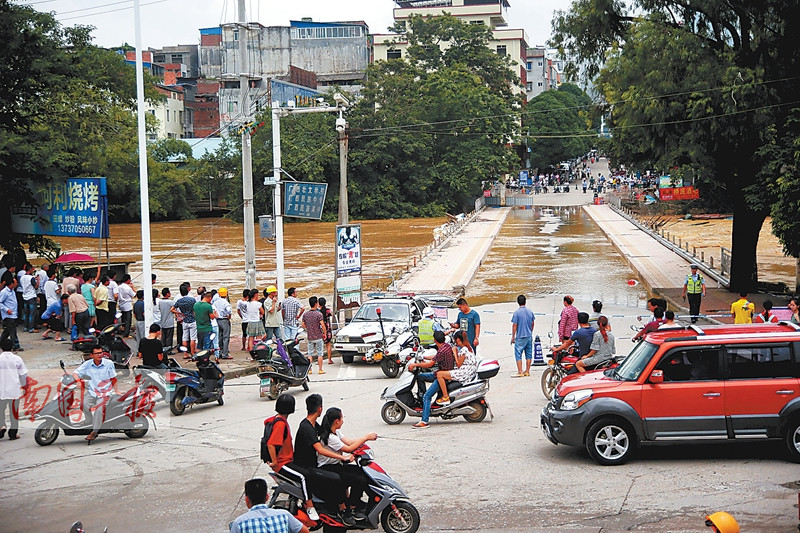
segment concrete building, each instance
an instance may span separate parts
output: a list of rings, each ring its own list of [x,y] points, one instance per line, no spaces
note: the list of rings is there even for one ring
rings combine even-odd
[[[186,116],[184,102],[184,90],[179,86],[170,86],[158,84],[156,86],[157,91],[166,97],[165,101],[160,102],[154,106],[149,103],[146,111],[152,114],[158,121],[156,132],[147,134],[149,141],[153,141],[168,138],[173,138],[178,139],[187,137]]]
[[[557,89],[563,81],[562,73],[563,69],[563,61],[556,59],[554,50],[549,50],[543,46],[528,48],[528,53],[526,62],[527,72],[527,83],[526,90],[528,102],[529,101],[543,92],[548,90]]]
[[[488,45],[499,54],[510,56],[514,71],[520,79],[519,85],[513,88],[516,94],[526,94],[527,78],[527,36],[524,30],[507,28],[507,10],[509,6],[509,0],[395,0],[396,7],[393,11],[394,21],[405,26],[411,15],[434,16],[448,13],[470,24],[483,24],[492,29],[493,39]],[[408,44],[400,34],[373,34],[373,56],[375,61],[404,57]]]
[[[199,53],[201,75],[207,79],[218,79],[221,85],[219,93],[219,113],[220,127],[240,119],[240,65],[239,38],[246,32],[248,59],[250,114],[269,106],[272,100],[301,102],[309,102],[319,95],[318,88],[335,85],[357,94],[363,83],[370,60],[370,43],[368,26],[363,22],[314,22],[309,19],[293,21],[289,27],[266,27],[257,23],[249,23],[244,27],[237,23],[227,23],[215,28],[201,29],[201,41]]]
[[[155,64],[162,65],[167,69],[179,72],[177,77],[194,78],[198,78],[200,73],[199,56],[199,49],[197,45],[178,45],[176,46],[167,46],[160,49],[156,49],[150,48],[149,51],[152,55],[152,60]],[[165,83],[168,85],[175,83],[165,79]]]

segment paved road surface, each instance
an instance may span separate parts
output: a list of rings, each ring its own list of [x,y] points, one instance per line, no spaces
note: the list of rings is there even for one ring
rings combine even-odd
[[[479,355],[500,358],[502,371],[492,382],[488,398],[495,418],[479,424],[434,419],[430,430],[412,430],[409,418],[398,426],[385,426],[380,417],[380,392],[393,381],[383,377],[378,366],[334,364],[325,376],[314,375],[310,391],[323,394],[326,406],[338,406],[345,411],[345,436],[377,431],[381,437],[374,445],[377,461],[398,479],[422,513],[423,531],[459,530],[504,531],[703,531],[703,513],[725,508],[735,514],[746,532],[795,532],[800,468],[783,460],[780,443],[718,445],[700,444],[645,448],[633,462],[619,467],[600,467],[591,462],[584,450],[551,445],[541,434],[537,415],[546,402],[539,389],[540,367],[527,379],[512,379],[513,359],[510,344],[510,315],[515,303],[480,307],[484,331]],[[200,406],[168,421],[168,409],[158,407],[158,428],[138,441],[121,436],[102,436],[90,447],[79,437],[60,436],[52,447],[37,447],[29,424],[23,424],[21,440],[0,442],[0,475],[4,484],[0,499],[1,532],[65,531],[74,520],[81,519],[91,532],[108,525],[111,533],[139,529],[147,531],[224,531],[228,522],[243,511],[242,484],[248,477],[268,475],[256,452],[263,419],[272,414],[273,402],[259,398],[254,376],[229,382],[224,406]],[[558,308],[557,297],[533,300],[530,307],[541,314]],[[625,337],[633,318],[612,320],[618,337]],[[293,388],[300,409],[289,419],[296,430],[306,393]],[[545,337],[553,321],[541,315],[534,330]],[[609,307],[610,314],[627,314],[631,310]],[[621,340],[618,350],[625,351],[630,342]],[[577,302],[579,308],[588,308],[588,302]]]

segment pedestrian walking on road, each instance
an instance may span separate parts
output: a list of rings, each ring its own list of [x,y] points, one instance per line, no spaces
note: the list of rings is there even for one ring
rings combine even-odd
[[[16,351],[22,351],[17,334],[17,328],[18,312],[19,308],[16,296],[16,289],[18,285],[17,277],[12,274],[11,278],[7,280],[6,285],[0,292],[0,314],[2,318],[3,331],[0,339],[11,338],[13,349]]]
[[[512,314],[512,331],[511,342],[514,346],[514,352],[518,373],[511,377],[525,377],[530,376],[530,370],[532,362],[532,332],[534,327],[535,317],[533,312],[526,307],[526,297],[522,295],[517,296],[518,309]],[[526,367],[523,373],[522,364],[522,358],[524,352],[526,363]]]
[[[706,285],[703,276],[699,273],[697,264],[690,265],[691,274],[687,275],[683,288],[683,292],[682,297],[685,301],[688,297],[689,309],[692,323],[696,323],[700,312],[701,299],[706,296]]]
[[[578,309],[572,305],[575,299],[569,295],[563,297],[563,304],[564,306],[561,312],[558,329],[558,337],[561,342],[570,339],[572,332],[578,328]]]

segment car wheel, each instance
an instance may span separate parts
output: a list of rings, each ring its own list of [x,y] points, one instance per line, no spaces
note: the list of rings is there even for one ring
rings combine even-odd
[[[622,464],[631,458],[636,448],[636,436],[628,423],[617,419],[606,418],[599,420],[590,426],[586,438],[586,447],[593,460],[602,465],[617,465]]]
[[[392,401],[393,402],[388,402],[381,408],[381,416],[385,423],[392,425],[400,424],[404,420],[406,413],[397,403]]]
[[[800,463],[800,417],[795,417],[788,425],[785,440],[789,453],[790,460],[794,462]]]

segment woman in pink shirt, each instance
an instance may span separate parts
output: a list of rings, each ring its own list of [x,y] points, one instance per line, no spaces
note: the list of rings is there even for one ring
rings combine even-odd
[[[564,307],[561,313],[558,330],[558,336],[561,341],[569,340],[572,333],[574,331],[578,328],[578,309],[571,304],[575,301],[570,295],[566,295],[563,299],[563,303]]]

